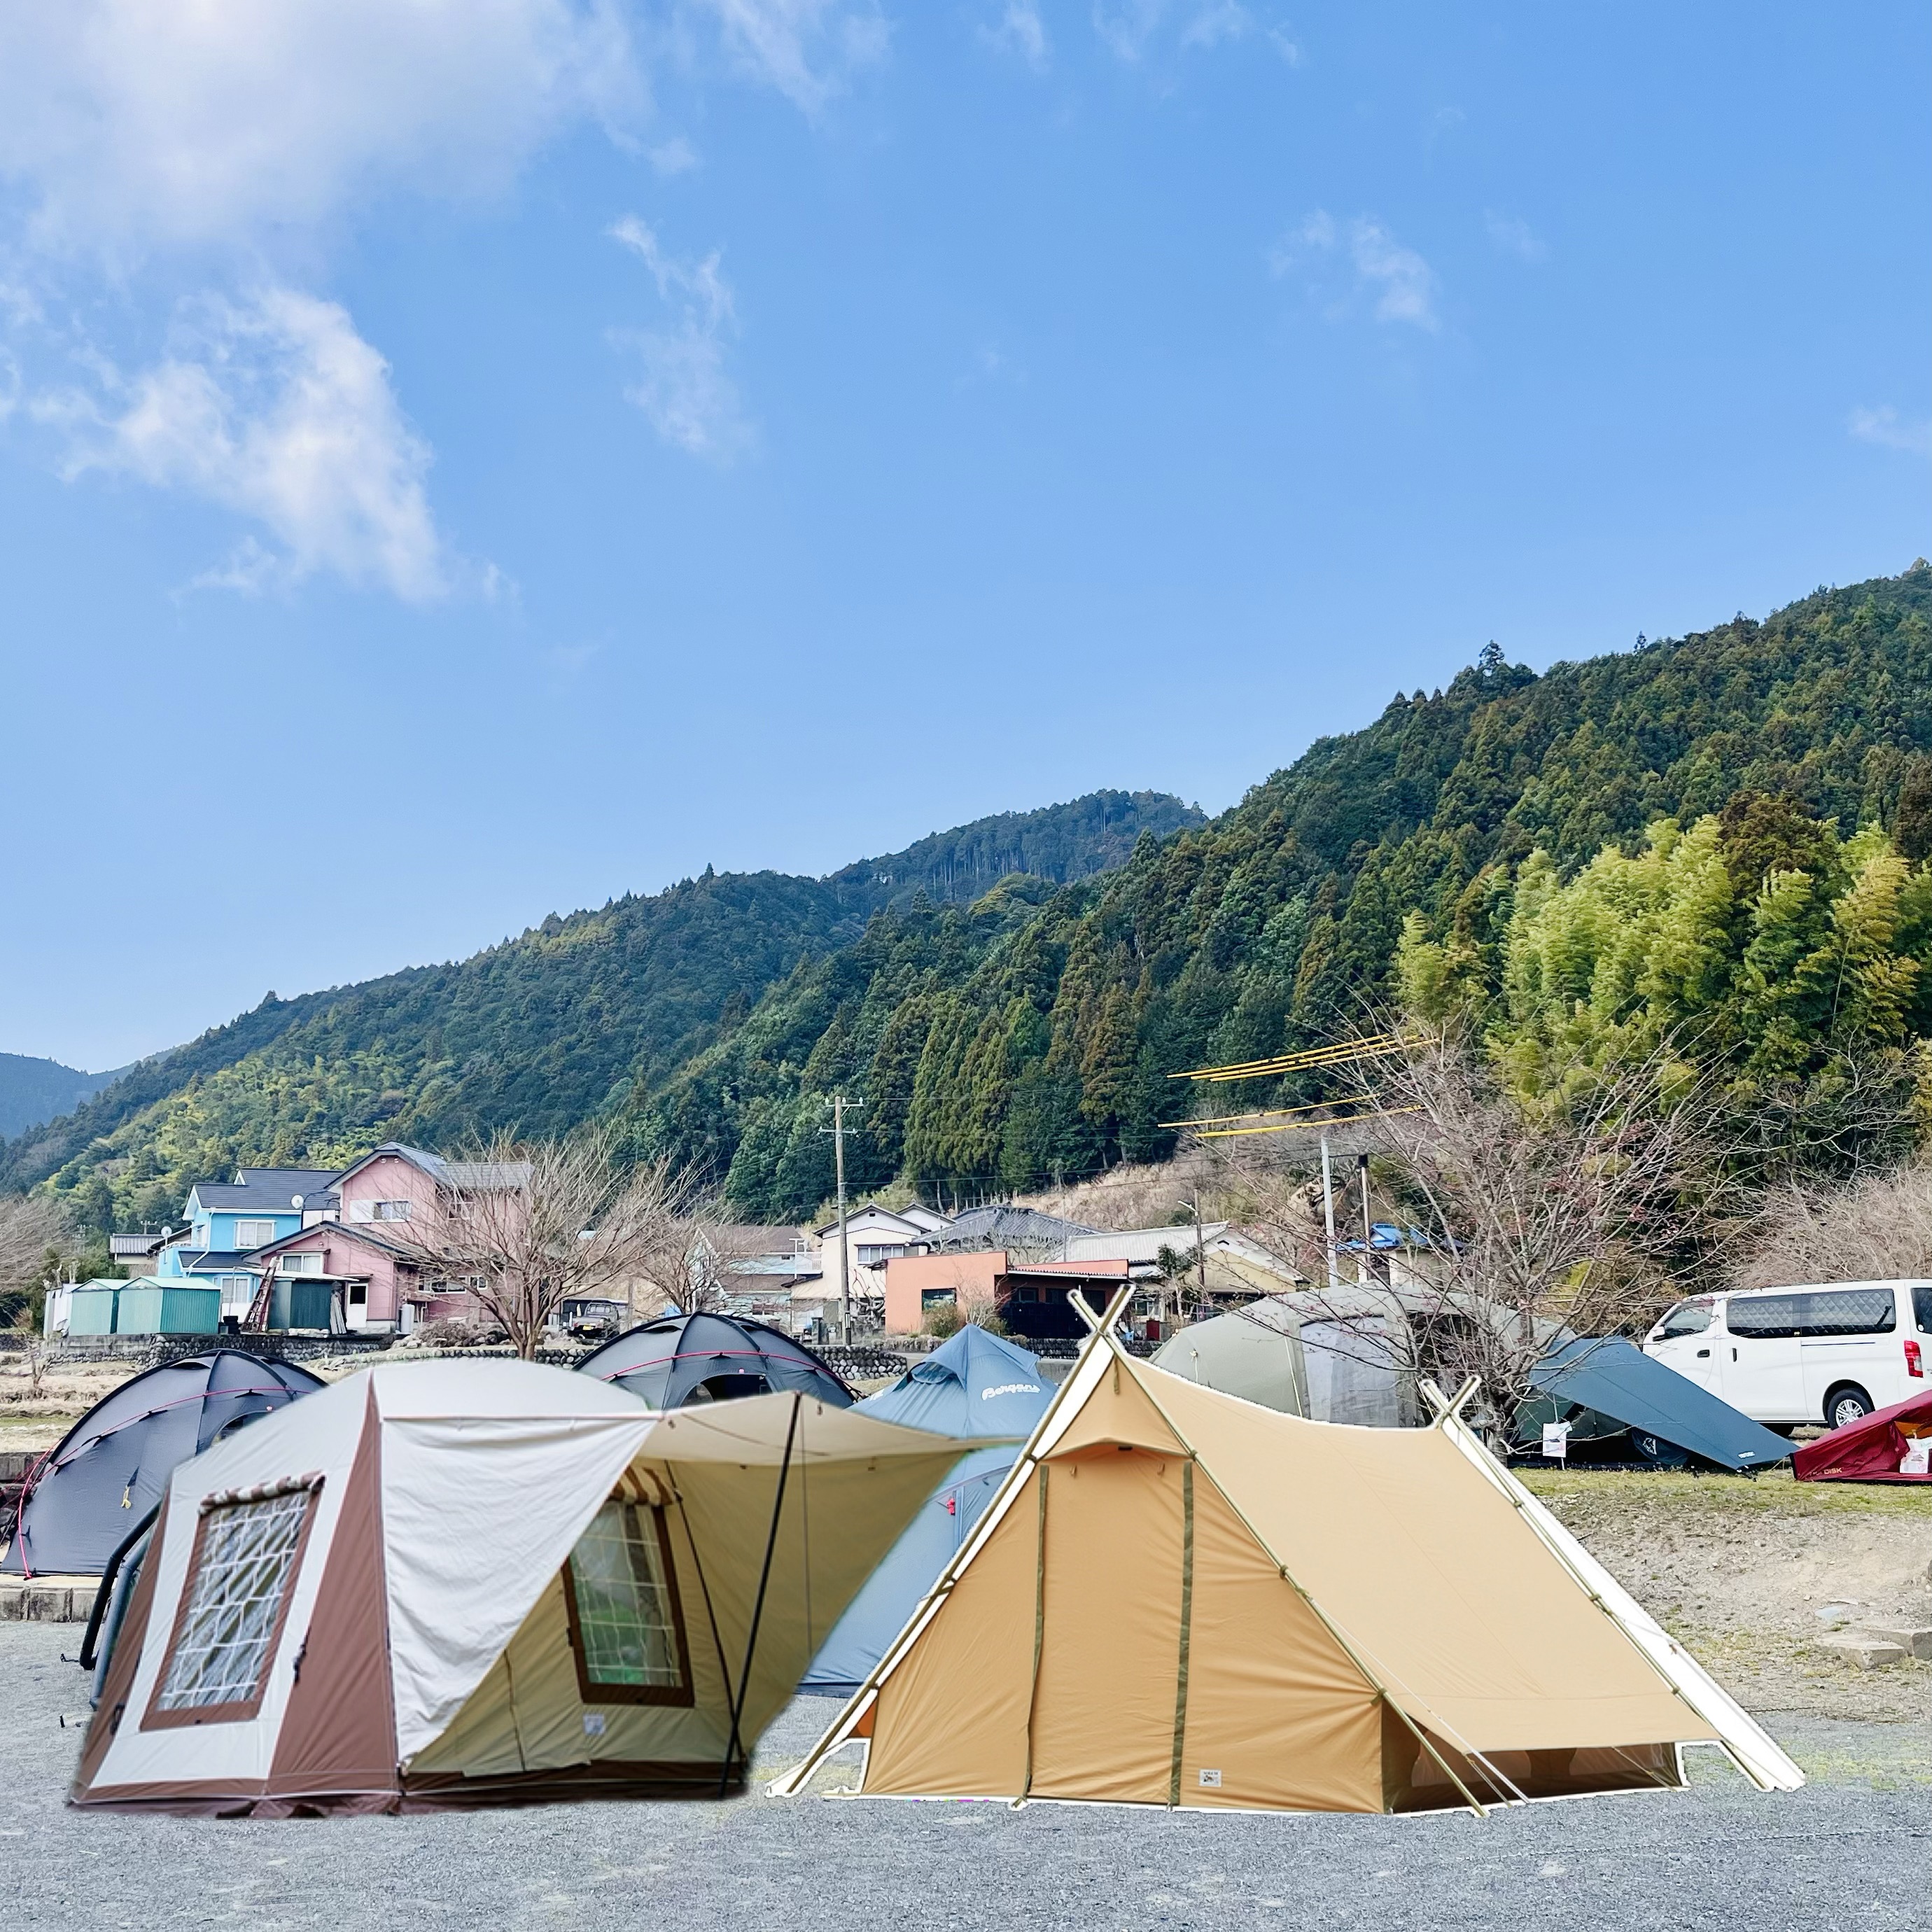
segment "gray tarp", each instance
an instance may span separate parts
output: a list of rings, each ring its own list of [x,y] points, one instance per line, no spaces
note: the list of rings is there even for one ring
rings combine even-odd
[[[1574,1338],[1552,1352],[1532,1373],[1532,1384],[1541,1394],[1560,1404],[1575,1404],[1625,1424],[1636,1437],[1648,1436],[1722,1467],[1738,1471],[1769,1466],[1792,1454],[1792,1444],[1622,1337]]]

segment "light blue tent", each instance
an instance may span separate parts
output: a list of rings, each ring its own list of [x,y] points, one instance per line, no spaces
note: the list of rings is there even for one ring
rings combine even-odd
[[[1012,1444],[979,1449],[963,1457],[927,1502],[832,1630],[799,1687],[803,1693],[847,1696],[866,1678],[984,1510],[1052,1399],[1054,1387],[1040,1373],[1035,1356],[976,1327],[968,1325],[885,1390],[858,1404],[856,1410],[896,1424],[960,1437],[1012,1437]]]

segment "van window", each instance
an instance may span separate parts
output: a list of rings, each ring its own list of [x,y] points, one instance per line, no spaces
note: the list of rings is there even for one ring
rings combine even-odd
[[[1896,1325],[1895,1298],[1889,1288],[1819,1292],[1731,1299],[1727,1309],[1727,1326],[1733,1335],[1756,1338],[1838,1336],[1890,1333]]]
[[[1916,1325],[1922,1332],[1932,1333],[1932,1286],[1921,1286],[1914,1287],[1912,1292]]]
[[[1712,1318],[1712,1304],[1708,1300],[1691,1300],[1679,1304],[1668,1312],[1658,1328],[1657,1339],[1668,1339],[1702,1333],[1709,1328]]]

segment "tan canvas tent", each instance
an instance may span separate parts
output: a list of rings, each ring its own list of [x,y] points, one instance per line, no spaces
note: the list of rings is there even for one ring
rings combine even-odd
[[[1113,1340],[1096,1336],[970,1541],[811,1756],[772,1789],[798,1792],[827,1753],[854,1739],[865,1745],[864,1795],[1119,1802],[1192,1808],[1402,1811],[1682,1784],[1682,1745],[1721,1744],[1761,1787],[1795,1789],[1802,1778],[1780,1750],[1499,1466],[1451,1412],[1426,1430],[1325,1425],[1257,1406],[1133,1360]]]
[[[172,1478],[81,1755],[75,1802],[257,1815],[726,1790],[741,1785],[753,1742],[788,1696],[817,1646],[962,1447],[787,1393],[658,1414],[623,1390],[584,1376],[511,1361],[381,1366],[290,1406],[182,1466]]]

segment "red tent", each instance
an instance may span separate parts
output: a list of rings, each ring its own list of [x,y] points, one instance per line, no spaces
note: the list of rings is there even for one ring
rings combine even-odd
[[[1916,1470],[1900,1469],[1918,1438],[1932,1437],[1932,1390],[1928,1390],[1852,1422],[1797,1449],[1793,1459],[1794,1474],[1800,1480],[1855,1480],[1916,1483],[1932,1482],[1932,1474],[1921,1460]],[[1922,1458],[1926,1448],[1922,1439],[1917,1445]]]

